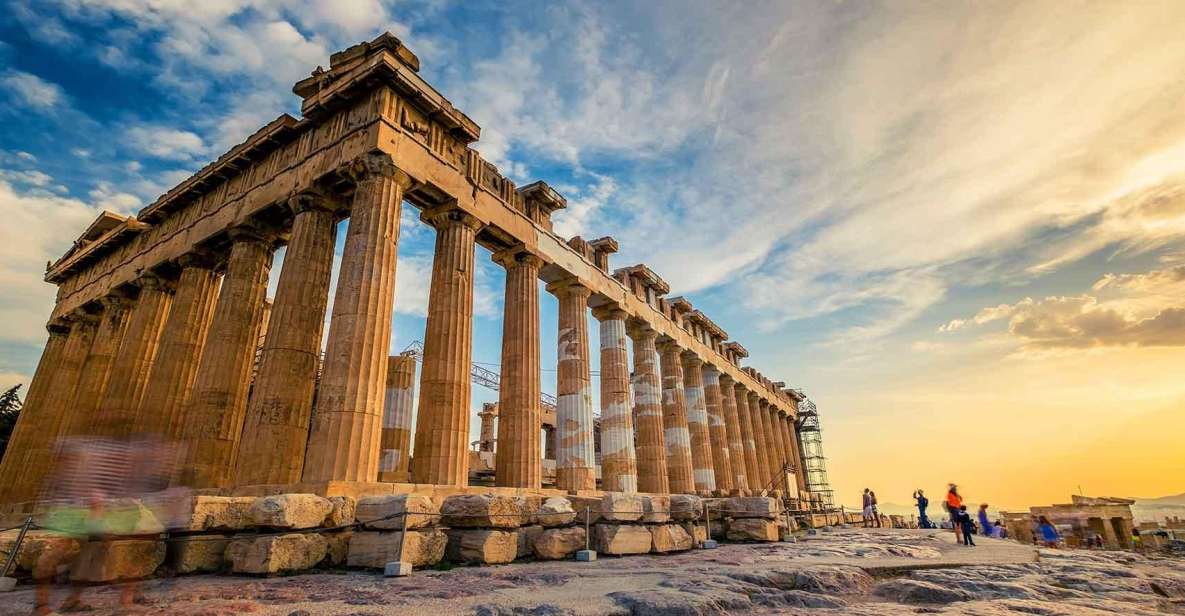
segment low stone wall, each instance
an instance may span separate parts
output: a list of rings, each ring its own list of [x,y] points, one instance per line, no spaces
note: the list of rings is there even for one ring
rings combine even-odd
[[[467,493],[435,498],[413,494],[355,497],[306,494],[277,494],[266,496],[197,496],[153,502],[123,501],[110,503],[88,534],[106,537],[100,540],[77,539],[53,529],[63,520],[62,511],[44,511],[35,522],[43,528],[29,532],[17,558],[18,571],[40,580],[68,569],[71,581],[104,582],[143,578],[159,573],[187,574],[209,572],[268,575],[322,568],[383,569],[388,562],[402,561],[416,568],[432,567],[444,561],[459,564],[494,565],[522,559],[565,560],[587,547],[604,556],[667,554],[692,549],[711,537],[727,542],[777,542],[788,527],[777,500],[763,497],[705,498],[687,495],[608,494],[586,495]],[[0,533],[0,563],[11,551],[18,531]]]

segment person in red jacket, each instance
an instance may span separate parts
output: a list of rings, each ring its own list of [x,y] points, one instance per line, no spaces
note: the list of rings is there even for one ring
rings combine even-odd
[[[961,525],[958,520],[958,514],[963,503],[963,499],[958,493],[956,484],[951,483],[946,497],[946,505],[956,537],[956,543],[962,542],[962,532]]]

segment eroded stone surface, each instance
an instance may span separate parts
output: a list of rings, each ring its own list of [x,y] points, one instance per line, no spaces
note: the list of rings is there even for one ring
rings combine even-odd
[[[260,574],[269,574],[310,569],[325,558],[328,547],[326,538],[318,533],[289,533],[291,534],[241,538],[235,539],[227,546],[225,556],[231,564],[231,570],[237,573]]]
[[[557,560],[570,558],[576,551],[585,549],[586,537],[585,529],[581,527],[571,527],[567,528],[553,528],[544,530],[534,542],[534,553],[538,558],[548,560]]]
[[[224,536],[197,536],[176,538],[168,547],[168,562],[175,572],[180,574],[200,572],[213,572],[222,569],[225,562],[224,555],[230,539]]]
[[[644,554],[651,551],[652,541],[651,533],[645,526],[604,524],[597,524],[594,530],[595,542],[595,550],[600,554],[613,555]]]
[[[403,514],[407,514],[406,528],[410,530],[429,526],[437,523],[439,510],[429,497],[416,495],[398,495],[394,496],[383,496],[363,497],[357,501],[354,516],[365,528],[379,530],[397,530],[403,528]]]
[[[193,496],[188,504],[188,508],[181,520],[181,529],[193,531],[208,530],[240,530],[250,526],[250,509],[255,501],[255,497]]]
[[[468,494],[446,497],[441,508],[444,525],[451,527],[476,528],[516,528],[526,522],[528,515],[521,500],[514,497],[485,494]]]
[[[695,521],[701,518],[703,511],[703,500],[696,496],[684,494],[670,494],[671,518],[676,521]]]
[[[516,531],[481,529],[452,529],[447,531],[448,541],[446,549],[446,556],[451,562],[480,564],[504,564],[514,561],[518,553],[518,535]]]
[[[362,531],[353,533],[349,545],[347,565],[351,567],[382,569],[387,562],[402,560],[411,563],[415,568],[433,565],[441,561],[445,554],[447,539],[445,532],[439,529],[424,529],[406,532],[407,537],[404,543],[401,532],[382,532]]]
[[[545,527],[554,527],[563,526],[572,523],[576,518],[576,512],[568,498],[559,497],[549,497],[540,504],[536,518],[539,524]]]
[[[775,521],[762,518],[744,518],[728,521],[725,538],[730,541],[747,541],[770,542],[779,541],[779,527]]]
[[[77,560],[71,568],[71,579],[80,582],[110,582],[120,580],[140,579],[151,575],[164,561],[167,550],[163,541],[139,539],[127,540],[99,541],[86,542],[82,547]]]
[[[322,526],[335,507],[328,499],[312,494],[281,494],[258,498],[251,506],[249,514],[252,525],[272,528],[293,529],[306,529]]]
[[[682,526],[671,524],[648,526],[652,539],[652,551],[656,553],[664,553],[687,550],[693,548],[693,539]]]

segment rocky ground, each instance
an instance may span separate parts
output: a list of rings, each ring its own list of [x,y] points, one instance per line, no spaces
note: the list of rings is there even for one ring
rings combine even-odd
[[[1002,615],[1185,614],[1185,562],[1121,552],[1037,550],[1011,542],[983,539],[975,549],[955,545],[950,534],[936,531],[868,531],[850,528],[803,538],[796,543],[732,545],[662,557],[603,558],[595,563],[557,562],[519,563],[507,566],[458,568],[447,571],[418,571],[408,578],[384,578],[377,574],[329,572],[267,579],[214,575],[152,580],[143,584],[144,599],[132,613],[208,615],[251,613],[293,616],[393,614],[523,616],[606,614],[653,615],[836,613],[878,615],[932,613],[941,614]],[[115,613],[120,587],[90,588],[85,598],[97,614]],[[32,607],[32,590],[25,588],[0,597],[0,614],[26,614]],[[54,600],[61,600],[66,590],[58,588]]]

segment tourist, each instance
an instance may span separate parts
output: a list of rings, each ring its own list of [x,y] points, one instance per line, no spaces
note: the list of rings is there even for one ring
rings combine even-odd
[[[1060,537],[1056,527],[1044,516],[1040,516],[1038,528],[1041,539],[1044,546],[1050,548],[1056,548]]]
[[[869,488],[865,488],[862,498],[862,512],[864,524],[863,524],[866,529],[871,526],[871,519],[873,511]]]
[[[955,514],[955,523],[957,528],[961,527],[963,542],[964,546],[976,546],[972,538],[975,533],[974,527],[975,523],[972,517],[968,514],[966,505],[960,505]]]
[[[882,528],[882,521],[877,507],[878,503],[875,492],[870,491],[869,494],[872,513],[875,523],[876,528]]]
[[[958,493],[956,484],[950,483],[946,499],[946,505],[950,518],[952,527],[956,537],[956,543],[961,542],[961,526],[957,520],[960,508],[963,504],[962,498]]]
[[[998,531],[998,537],[1002,539],[1008,539],[1009,537],[1007,528],[999,518],[995,522],[995,526]]]
[[[996,537],[996,527],[989,521],[987,513],[988,504],[982,503],[979,508],[978,513],[978,519],[980,528],[980,532],[983,536]]]
[[[919,512],[919,528],[927,529],[934,527],[933,523],[928,519],[926,512],[929,503],[928,498],[925,497],[922,490],[918,488],[913,495]]]

